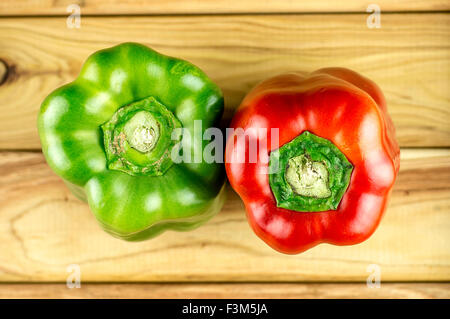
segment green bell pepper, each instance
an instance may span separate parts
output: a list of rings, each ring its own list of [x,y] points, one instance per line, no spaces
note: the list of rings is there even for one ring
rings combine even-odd
[[[174,159],[174,154],[194,152],[196,147],[204,150],[209,144],[202,137],[206,129],[217,125],[223,112],[223,97],[219,88],[198,68],[188,62],[159,54],[145,46],[134,43],[125,43],[95,53],[85,62],[77,79],[51,93],[43,102],[38,118],[38,128],[44,155],[49,165],[65,182],[77,197],[87,202],[102,227],[114,236],[127,240],[141,240],[150,238],[168,229],[183,231],[199,226],[219,211],[224,203],[224,172],[222,163],[204,161],[191,163]],[[202,120],[201,135],[194,133],[194,120]],[[192,138],[191,142],[183,143],[182,130],[186,130]]]

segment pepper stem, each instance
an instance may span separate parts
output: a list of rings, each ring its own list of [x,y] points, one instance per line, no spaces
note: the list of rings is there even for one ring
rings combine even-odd
[[[292,189],[296,194],[308,197],[323,198],[328,198],[331,194],[328,183],[328,171],[324,162],[312,161],[308,154],[303,155],[297,156],[289,159],[286,170],[285,177]]]
[[[168,108],[153,97],[146,98],[129,104],[118,109],[108,121],[101,126],[104,136],[104,143],[108,169],[121,171],[131,175],[152,176],[159,176],[164,174],[173,164],[171,156],[173,148],[178,147],[179,142],[181,135],[173,140],[172,135],[173,131],[182,127],[180,122]]]
[[[330,141],[306,131],[278,149],[271,151],[269,165],[269,183],[278,207],[300,212],[317,212],[337,209],[340,202],[349,185],[353,166],[339,149]]]
[[[150,112],[144,111],[140,111],[133,116],[124,126],[124,132],[127,140],[131,147],[143,153],[147,152],[154,148],[158,140],[160,135],[160,131],[158,123],[151,114]]]

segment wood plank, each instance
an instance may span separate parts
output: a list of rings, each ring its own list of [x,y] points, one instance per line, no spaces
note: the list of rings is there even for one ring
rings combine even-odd
[[[138,243],[131,243],[112,238],[101,230],[86,205],[72,196],[59,178],[51,172],[40,153],[24,152],[0,152],[0,281],[17,282],[65,282],[68,275],[67,267],[72,264],[80,265],[82,282],[225,282],[272,281],[307,282],[354,281],[365,282],[369,274],[367,270],[370,264],[380,265],[382,283],[393,281],[450,281],[450,252],[448,244],[450,240],[450,149],[419,150],[402,150],[401,172],[391,197],[389,208],[379,228],[370,239],[360,245],[340,247],[324,244],[299,255],[289,256],[275,252],[254,235],[247,223],[242,202],[232,190],[228,189],[228,198],[222,211],[208,223],[195,231],[183,233],[167,232],[152,240]]]
[[[96,50],[127,41],[142,42],[163,53],[187,59],[201,67],[224,91],[226,107],[225,117],[229,119],[247,91],[259,81],[273,75],[293,70],[312,70],[329,66],[341,66],[353,69],[378,82],[386,95],[390,112],[396,125],[400,146],[450,146],[449,76],[450,72],[450,14],[391,14],[383,16],[382,29],[367,29],[364,15],[345,15],[218,16],[148,17],[83,18],[81,29],[67,29],[63,18],[0,18],[0,57],[9,67],[8,76],[0,88],[0,149],[24,150],[40,148],[36,125],[36,115],[43,98],[57,87],[74,79],[87,56]]]
[[[72,4],[80,5],[82,15],[153,14],[212,14],[235,13],[267,13],[276,12],[280,13],[307,12],[366,12],[367,7],[370,2],[362,0],[348,0],[337,3],[332,0],[297,1],[287,0],[267,0],[263,2],[256,0],[158,0],[123,0],[119,1],[97,0],[61,0],[57,1],[47,0],[23,0],[19,1],[9,0],[1,0],[0,5],[0,15],[68,15],[67,7]],[[447,0],[379,0],[375,3],[380,6],[382,11],[428,11],[449,10],[450,6]]]
[[[428,299],[441,298],[450,298],[450,283],[386,283],[377,288],[368,288],[364,283],[323,283],[319,284],[315,283],[302,284],[294,283],[246,283],[242,284],[216,283],[187,284],[183,283],[149,284],[86,284],[82,283],[80,289],[70,289],[64,284],[0,284],[0,299],[19,298],[37,298],[41,299],[54,298],[80,298],[99,299],[104,298],[187,299],[206,299],[210,298],[217,299],[240,299],[271,298],[284,299],[355,298],[367,299],[394,298]]]

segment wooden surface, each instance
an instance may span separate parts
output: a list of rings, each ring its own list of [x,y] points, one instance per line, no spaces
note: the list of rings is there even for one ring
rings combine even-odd
[[[366,25],[368,1],[358,0],[338,2],[328,0],[306,1],[278,0],[257,1],[193,0],[128,0],[111,2],[104,0],[19,1],[3,0],[0,4],[0,298],[22,297],[127,298],[349,298],[449,298],[450,264],[450,32],[449,0],[381,0],[376,2],[382,9],[381,29],[369,29]],[[153,240],[140,243],[127,243],[112,238],[101,230],[86,205],[75,198],[46,164],[41,153],[36,127],[37,112],[44,97],[57,87],[74,79],[86,57],[96,50],[127,41],[141,42],[163,53],[186,59],[201,67],[224,91],[226,105],[225,124],[247,91],[259,81],[272,75],[293,70],[311,71],[326,66],[343,66],[356,70],[379,84],[386,96],[402,150],[401,170],[385,216],[379,228],[370,239],[360,245],[339,247],[324,244],[297,256],[286,256],[273,251],[254,235],[247,223],[242,203],[232,190],[228,188],[228,199],[222,211],[203,227],[188,233],[168,232]],[[81,268],[82,289],[68,289],[65,284],[69,264],[78,264]],[[81,29],[66,28],[67,5],[78,3],[81,7]],[[370,289],[365,286],[369,264],[380,265],[381,289]]]
[[[390,111],[397,129],[397,136],[401,146],[450,146],[449,76],[450,72],[450,14],[395,14],[383,16],[383,27],[378,30],[368,29],[365,20],[367,15],[310,15],[183,17],[139,17],[83,18],[81,29],[67,29],[63,18],[5,18],[0,20],[0,58],[9,66],[9,74],[0,88],[0,149],[40,149],[35,116],[44,97],[57,87],[74,79],[79,72],[82,62],[95,50],[128,41],[142,42],[163,53],[184,58],[201,67],[223,89],[226,106],[225,118],[229,119],[245,94],[256,83],[269,76],[292,70],[312,71],[321,67],[338,66],[351,68],[379,83],[387,98]]]
[[[156,281],[213,281],[217,282],[232,281],[291,281],[295,282],[365,281],[368,276],[367,268],[371,263],[381,266],[382,281],[450,281],[450,221],[449,217],[450,197],[450,149],[439,150],[403,150],[400,174],[392,195],[386,216],[374,236],[362,244],[344,247],[321,245],[302,254],[294,256],[283,255],[272,250],[254,235],[247,223],[242,202],[232,190],[228,189],[228,198],[222,211],[209,222],[195,231],[184,233],[168,232],[150,241],[135,243],[120,241],[101,231],[87,205],[77,200],[67,189],[59,178],[51,172],[40,153],[30,153],[4,152],[0,154],[0,281],[17,282],[64,282],[68,275],[66,269],[71,263],[81,266],[82,280],[91,282],[100,281],[129,282]],[[424,180],[424,170],[428,176]]]
[[[450,3],[445,0],[379,0],[372,2],[365,0],[347,0],[343,1],[323,0],[306,1],[302,0],[266,0],[262,2],[258,0],[141,0],[122,0],[118,1],[104,0],[61,0],[57,1],[51,0],[1,0],[0,5],[0,15],[67,15],[67,7],[72,4],[78,4],[83,15],[149,14],[212,14],[235,13],[271,13],[276,12],[280,13],[307,12],[365,12],[368,5],[372,3],[378,4],[383,12],[396,11],[435,11],[450,10]]]
[[[245,299],[268,298],[286,299],[311,298],[346,298],[350,297],[363,299],[370,298],[412,298],[417,299],[450,298],[450,283],[418,283],[414,284],[400,283],[387,283],[381,284],[380,288],[369,288],[363,283],[318,284],[314,283],[305,284],[293,283],[264,284],[246,283],[240,284],[218,283],[213,284],[204,283],[196,284],[172,283],[170,284],[82,284],[79,289],[70,289],[64,284],[0,284],[0,298],[129,298],[146,298],[205,299],[209,298],[228,299]]]

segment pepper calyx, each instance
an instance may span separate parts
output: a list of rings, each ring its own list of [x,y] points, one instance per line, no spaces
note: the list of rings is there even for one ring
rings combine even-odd
[[[294,139],[270,153],[269,166],[269,184],[276,201],[278,207],[300,212],[317,212],[337,209],[340,202],[349,185],[353,166],[339,149],[330,141],[309,132],[305,131]]]
[[[111,119],[102,125],[104,146],[107,160],[108,169],[121,171],[134,176],[159,176],[164,174],[173,164],[171,156],[174,147],[179,147],[179,142],[181,139],[181,134],[171,134],[177,129],[182,127],[181,123],[169,109],[153,97],[149,97],[119,108],[114,114]]]

